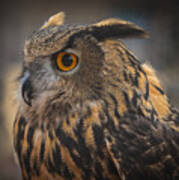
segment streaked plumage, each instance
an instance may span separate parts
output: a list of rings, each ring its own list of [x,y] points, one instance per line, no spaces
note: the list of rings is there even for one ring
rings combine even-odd
[[[131,23],[118,19],[107,19],[91,25],[63,25],[64,13],[59,13],[51,18],[26,41],[24,50],[25,54],[25,58],[23,66],[23,70],[19,78],[19,107],[14,125],[14,143],[22,171],[23,179],[35,180],[46,179],[93,179],[104,180],[114,179],[128,180],[132,179],[175,180],[179,179],[179,113],[169,102],[153,69],[148,64],[141,64],[139,60],[131,53],[119,39],[127,37],[147,37],[147,33],[142,29]],[[75,53],[78,58],[78,66],[68,73],[59,71],[56,67],[56,54],[62,52]]]

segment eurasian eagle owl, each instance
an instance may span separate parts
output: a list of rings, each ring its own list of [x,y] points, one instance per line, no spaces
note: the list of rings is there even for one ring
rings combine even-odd
[[[126,47],[119,39],[133,37],[145,38],[149,35],[141,28],[132,23],[119,19],[112,18],[101,21],[95,24],[85,25],[63,25],[64,13],[58,13],[52,17],[38,30],[31,35],[26,41],[24,51],[25,56],[21,75],[18,77],[19,83],[19,107],[14,125],[14,143],[22,171],[23,179],[33,180],[48,179],[83,179],[112,180],[116,179],[127,180],[135,179],[156,180],[166,180],[179,179],[179,113],[169,102],[154,71],[149,65],[141,63]]]

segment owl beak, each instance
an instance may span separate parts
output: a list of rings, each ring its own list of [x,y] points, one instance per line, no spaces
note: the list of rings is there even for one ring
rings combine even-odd
[[[29,76],[30,76],[29,73],[26,73],[22,80],[22,85],[21,90],[22,96],[24,101],[27,105],[32,106],[32,95],[33,93],[32,86]]]

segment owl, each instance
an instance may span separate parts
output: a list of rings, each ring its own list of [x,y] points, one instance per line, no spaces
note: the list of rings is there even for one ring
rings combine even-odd
[[[141,63],[119,39],[134,37],[139,38],[148,38],[148,33],[133,23],[115,18],[106,19],[94,24],[82,25],[69,24],[63,25],[65,14],[61,12],[48,19],[41,28],[36,31],[26,40],[24,50],[24,59],[22,71],[18,78],[18,86],[17,93],[18,109],[14,124],[14,145],[21,169],[23,180],[30,180],[135,180],[179,180],[179,111],[171,105],[152,67],[145,63]]]

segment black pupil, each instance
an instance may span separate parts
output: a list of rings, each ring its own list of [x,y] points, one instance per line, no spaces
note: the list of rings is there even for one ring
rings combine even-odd
[[[73,57],[71,55],[67,54],[63,56],[62,59],[62,64],[67,67],[71,66],[73,62]]]

